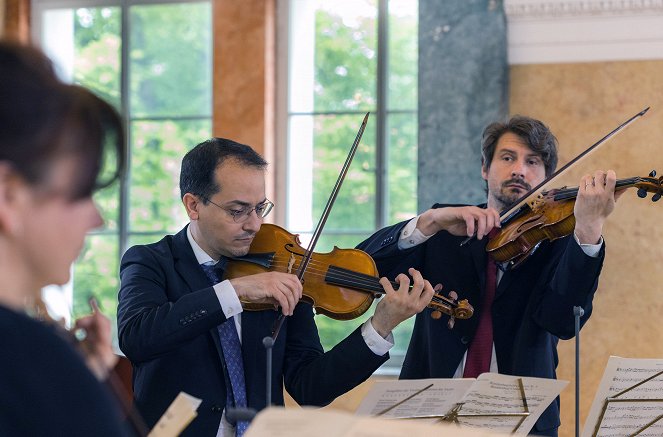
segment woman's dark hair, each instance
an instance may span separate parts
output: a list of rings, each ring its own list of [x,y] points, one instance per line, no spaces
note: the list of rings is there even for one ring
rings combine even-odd
[[[502,135],[508,132],[515,134],[523,140],[533,152],[539,154],[544,162],[546,177],[552,175],[556,168],[558,159],[557,144],[557,140],[548,127],[540,121],[526,116],[516,115],[509,120],[503,123],[497,122],[492,123],[486,127],[483,133],[482,150],[482,159],[484,168],[489,169],[491,164],[498,141]]]
[[[252,167],[264,170],[268,164],[263,157],[249,146],[224,138],[211,138],[197,145],[186,154],[182,160],[180,178],[180,192],[182,199],[186,193],[191,193],[201,198],[206,205],[210,197],[221,189],[216,182],[215,175],[216,168],[227,160],[233,160],[243,166]]]
[[[48,182],[51,166],[58,159],[72,157],[77,160],[76,174],[68,195],[72,200],[90,196],[95,190],[110,185],[120,177],[125,165],[125,139],[121,118],[113,107],[85,88],[65,83],[58,79],[51,62],[41,51],[33,47],[7,42],[0,42],[0,162],[6,162],[31,185],[37,186]]]

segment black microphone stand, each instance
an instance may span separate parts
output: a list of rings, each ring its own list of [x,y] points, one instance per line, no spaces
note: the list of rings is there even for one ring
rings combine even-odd
[[[584,314],[583,308],[579,306],[574,306],[573,309],[575,320],[575,436],[579,437],[579,428],[580,424],[579,415],[580,383],[580,319]]]

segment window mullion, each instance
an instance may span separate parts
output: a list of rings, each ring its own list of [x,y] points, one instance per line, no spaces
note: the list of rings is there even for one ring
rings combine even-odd
[[[119,237],[118,252],[119,250],[118,259],[122,256],[128,247],[129,219],[129,188],[131,172],[131,153],[132,145],[130,104],[129,65],[129,51],[130,43],[129,36],[130,32],[129,25],[129,4],[130,0],[123,0],[121,8],[121,52],[120,73],[121,105],[122,113],[126,127],[125,132],[127,146],[126,151],[127,155],[126,160],[127,165],[125,174],[120,181],[120,192],[118,226]]]
[[[389,210],[388,191],[387,187],[388,181],[387,175],[388,153],[387,146],[388,142],[387,127],[388,68],[388,0],[378,0],[377,65],[376,94],[377,100],[376,113],[376,170],[375,175],[376,179],[375,224],[376,230],[386,226]]]

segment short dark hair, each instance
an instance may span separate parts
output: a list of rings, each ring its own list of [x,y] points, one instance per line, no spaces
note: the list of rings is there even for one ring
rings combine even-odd
[[[105,187],[117,180],[124,171],[126,154],[124,130],[121,118],[113,107],[87,89],[62,82],[55,73],[52,62],[39,49],[14,42],[0,42],[0,160],[10,163],[13,169],[28,183],[35,186],[47,183],[53,163],[60,158],[73,157],[79,162],[68,196],[74,200],[90,196],[96,189]]]
[[[244,166],[253,167],[264,170],[268,164],[263,157],[249,146],[228,139],[215,137],[207,140],[197,145],[184,156],[181,166],[180,181],[180,189],[181,199],[187,192],[200,197],[206,204],[210,197],[221,189],[215,181],[215,172],[218,167],[227,160],[233,160]]]
[[[485,169],[489,169],[491,164],[498,141],[502,135],[508,132],[515,134],[523,140],[533,152],[539,154],[544,162],[546,177],[548,177],[554,173],[558,161],[557,140],[548,127],[540,121],[529,117],[519,115],[515,115],[506,122],[496,122],[492,123],[486,127],[483,133],[482,148],[482,164]]]

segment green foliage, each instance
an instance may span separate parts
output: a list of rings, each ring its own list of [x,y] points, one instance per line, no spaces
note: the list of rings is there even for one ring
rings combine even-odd
[[[375,228],[375,142],[374,129],[367,128],[334,206],[325,228],[326,231],[342,230],[356,230],[369,231]],[[352,144],[363,117],[359,116],[315,116],[314,146],[313,217],[320,217]]]
[[[133,170],[130,179],[129,200],[129,226],[132,233],[151,232],[165,234],[179,230],[188,220],[183,206],[180,200],[179,184],[180,162],[185,153],[193,146],[209,136],[211,125],[209,120],[202,121],[182,121],[136,122],[132,123],[132,143],[131,166]]]
[[[388,65],[388,109],[393,110],[417,110],[418,44],[418,17],[415,4],[410,14],[400,15],[391,14],[389,18],[389,37],[388,46],[389,53],[387,57]]]
[[[152,4],[129,7],[130,40],[125,42],[129,51],[128,71],[130,95],[121,100],[121,11],[119,7],[73,9],[75,35],[74,78],[117,106],[129,108],[131,153],[128,193],[129,244],[142,244],[159,240],[165,234],[178,230],[187,220],[179,199],[178,184],[180,159],[188,149],[211,134],[211,4],[203,2],[182,4]],[[361,3],[375,8],[375,13],[349,21],[327,9],[317,9],[316,16],[314,110],[326,114],[342,111],[339,115],[314,115],[314,182],[313,217],[319,217],[366,111],[375,111],[377,104],[377,3],[369,0]],[[417,11],[411,14],[390,14],[388,52],[387,135],[387,219],[389,223],[409,218],[416,213],[417,69]],[[376,119],[374,113],[317,248],[320,253],[336,247],[353,247],[376,229]],[[116,184],[94,196],[106,221],[103,229],[89,236],[80,259],[74,267],[74,314],[88,313],[87,298],[90,293],[96,295],[105,313],[115,320],[118,287],[120,186]],[[331,348],[373,313],[370,308],[363,317],[353,321],[339,322],[320,315],[316,317],[325,349]],[[413,320],[409,320],[395,331],[396,343],[395,353],[402,353],[407,346]]]
[[[353,27],[343,22],[341,16],[319,9],[316,14],[315,83],[315,111],[360,110],[372,110],[376,104],[376,51],[377,32],[375,15],[358,19]]]
[[[120,31],[121,23],[120,8],[83,8],[72,11],[75,15],[74,28],[75,53],[74,60],[74,81],[89,88],[103,98],[119,108],[121,104],[120,87],[121,40]]]
[[[130,95],[125,97],[131,117],[128,127],[131,151],[128,198],[129,206],[129,232],[140,232],[137,238],[130,237],[130,241],[155,241],[165,234],[178,230],[187,220],[179,198],[178,183],[180,159],[188,149],[211,135],[211,5],[207,2],[130,6],[130,40],[124,42],[130,50],[130,64],[126,66],[130,80]],[[74,10],[74,79],[121,109],[121,8],[111,8],[83,8]],[[118,227],[120,208],[120,186],[117,184],[96,194],[95,199],[106,222],[103,228],[88,236],[81,258],[74,265],[74,314],[80,315],[89,312],[87,300],[90,295],[96,296],[104,313],[115,320],[119,282],[118,274],[120,253]]]
[[[207,3],[176,3],[151,5],[133,6],[130,10],[130,93],[131,97],[130,110],[133,117],[179,116],[211,116],[211,5]]]
[[[355,115],[314,115],[313,218],[320,217],[366,110],[374,111],[377,104],[377,42],[376,14],[357,19],[350,23],[344,22],[341,15],[320,8],[316,14],[314,111],[326,114],[337,111],[356,111]],[[417,17],[416,8],[413,14],[390,15],[388,52],[387,57],[389,65],[387,107],[387,137],[386,141],[387,169],[387,224],[411,218],[416,212],[417,136]],[[337,246],[342,248],[353,247],[372,233],[376,227],[376,118],[372,115],[359,148],[316,248],[317,252],[326,252]],[[319,315],[316,320],[324,347],[330,349],[374,313],[372,307],[360,319],[342,322]],[[403,354],[407,348],[414,318],[400,325],[394,332],[396,345],[391,354]]]

